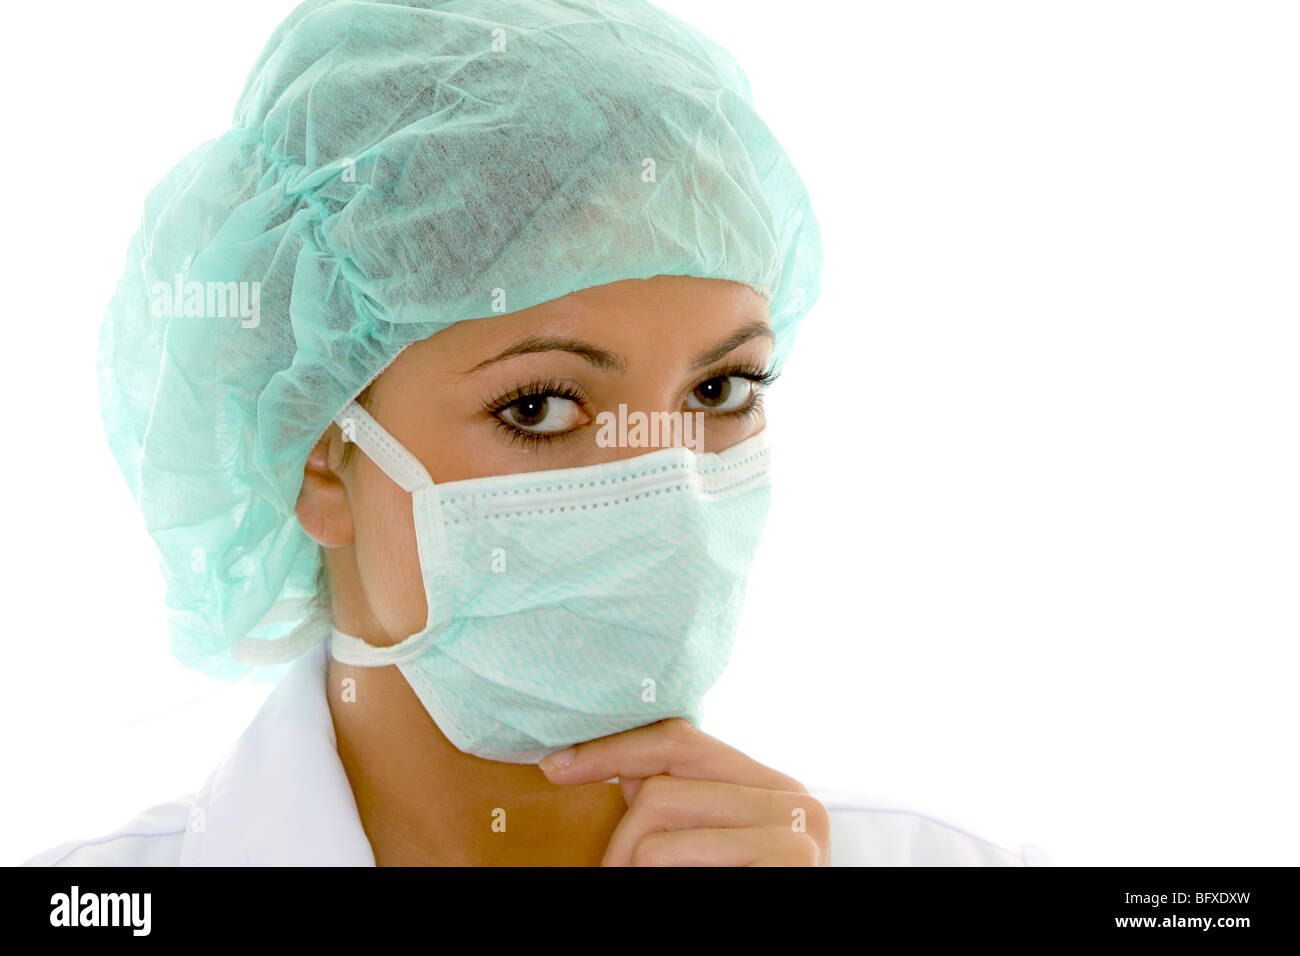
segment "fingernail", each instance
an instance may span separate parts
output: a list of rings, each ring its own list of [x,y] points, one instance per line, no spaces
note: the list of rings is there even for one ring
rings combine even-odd
[[[568,748],[548,755],[539,762],[539,767],[545,772],[568,767],[572,764],[576,752],[574,748]]]

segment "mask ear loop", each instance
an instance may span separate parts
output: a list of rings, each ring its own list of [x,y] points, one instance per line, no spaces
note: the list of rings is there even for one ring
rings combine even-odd
[[[252,667],[273,665],[294,660],[306,650],[326,639],[330,633],[329,614],[309,599],[284,599],[276,602],[261,620],[261,625],[291,620],[301,621],[288,635],[275,639],[243,637],[231,649],[231,656],[237,662]]]
[[[433,485],[433,481],[422,464],[385,429],[361,406],[354,399],[335,417],[334,422],[340,427],[345,441],[353,441],[396,483],[406,491],[413,493],[419,488]]]
[[[331,655],[340,662],[360,666],[387,666],[412,660],[424,652],[428,644],[450,620],[452,605],[445,533],[436,486],[423,465],[362,407],[354,399],[335,418],[346,440],[353,440],[381,470],[412,496],[413,518],[428,607],[428,617],[425,628],[394,645],[377,647],[331,626]]]

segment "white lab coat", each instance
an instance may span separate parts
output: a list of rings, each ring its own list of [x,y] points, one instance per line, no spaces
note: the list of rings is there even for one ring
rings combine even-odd
[[[149,808],[111,832],[95,838],[71,840],[45,850],[23,863],[29,866],[246,866],[279,865],[374,866],[373,852],[363,830],[346,774],[336,751],[336,740],[326,697],[327,646],[323,642],[312,648],[286,672],[231,750],[198,791]],[[1014,853],[932,818],[856,794],[814,791],[832,816],[832,866],[952,865],[969,866],[1042,865],[1048,861],[1031,846]]]

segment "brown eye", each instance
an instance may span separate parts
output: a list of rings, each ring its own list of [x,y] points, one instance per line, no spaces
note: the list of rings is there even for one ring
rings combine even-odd
[[[538,394],[522,397],[500,411],[497,415],[506,423],[522,430],[540,433],[554,433],[566,431],[574,427],[581,416],[581,408],[576,402],[562,397]]]
[[[756,382],[742,376],[732,375],[723,375],[708,380],[697,386],[687,398],[687,407],[692,410],[728,411],[745,407],[752,399],[756,386]]]

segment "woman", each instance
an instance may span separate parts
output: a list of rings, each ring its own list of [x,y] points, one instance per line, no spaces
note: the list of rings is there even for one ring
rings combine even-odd
[[[163,557],[172,648],[183,663],[215,676],[283,678],[229,757],[199,792],[151,809],[107,837],[55,847],[30,863],[821,865],[835,863],[1020,863],[1016,856],[914,814],[838,804],[698,730],[701,698],[724,668],[767,505],[769,452],[761,402],[820,287],[818,226],[798,175],[754,110],[741,69],[714,43],[648,4],[484,1],[375,3],[309,0],[278,28],[252,71],[230,131],[196,150],[155,188],[102,331],[100,375],[108,437]]]

